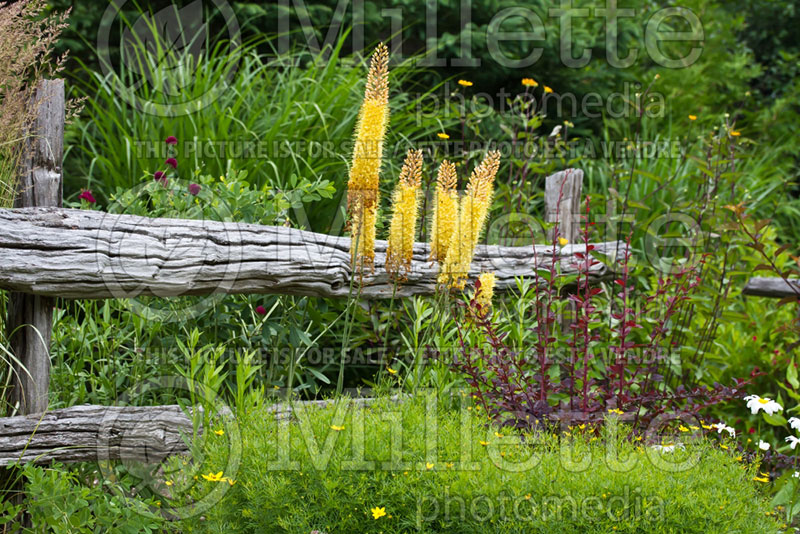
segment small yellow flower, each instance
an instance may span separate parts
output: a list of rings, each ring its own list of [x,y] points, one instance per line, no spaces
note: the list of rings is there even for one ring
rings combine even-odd
[[[344,430],[345,427],[343,426],[331,425],[330,428],[335,431],[340,431]]]
[[[219,482],[224,480],[223,473],[221,470],[220,472],[216,473],[209,473],[208,475],[204,474],[202,476],[205,480],[213,482]]]
[[[470,87],[474,84],[470,81],[459,79],[457,83],[462,86],[465,87]]]
[[[730,134],[732,136],[737,137],[741,135],[742,134],[738,131],[731,131]]]
[[[371,509],[372,517],[376,520],[382,517],[386,516],[386,514],[385,507],[376,507]]]
[[[531,498],[531,494],[527,493],[524,497],[526,500],[530,500]]]
[[[488,446],[489,443],[486,441],[481,440],[480,442],[479,440],[480,445],[484,446]]]
[[[690,121],[693,121],[697,120],[697,116],[695,115],[691,115],[691,113],[688,117]]]
[[[618,409],[609,409],[608,412],[609,413],[621,415],[625,414],[624,413],[624,412]]]
[[[553,89],[548,86],[544,86],[544,91],[546,94],[553,93]]]
[[[165,485],[169,487],[173,486],[174,483],[172,481],[168,480],[166,482],[165,480]]]
[[[754,479],[752,480],[757,481],[763,483],[767,483],[769,482],[769,478],[767,477],[754,477]]]
[[[568,239],[561,237],[558,238],[559,243],[562,247],[567,245],[569,243]]]
[[[392,367],[387,367],[387,371],[391,374],[393,375],[397,373],[398,371],[394,369],[390,368]]]
[[[503,436],[503,434],[496,432],[494,433],[497,438],[502,438]]]
[[[537,82],[532,78],[523,78],[521,82],[523,86],[530,87],[536,87],[538,86],[538,82]]]
[[[438,132],[437,135],[440,139],[446,140],[450,138],[451,137],[447,134],[442,132]]]
[[[231,479],[227,479],[227,481],[231,487],[232,486],[237,482],[235,480]]]
[[[224,430],[220,429],[218,430],[214,430],[214,433],[219,436],[225,435],[224,434]]]
[[[426,465],[426,469],[429,470],[433,469],[434,465],[433,463],[427,462]]]
[[[679,428],[680,431],[683,432],[688,432],[689,430],[688,428],[682,425],[680,425]]]
[[[454,463],[453,462],[447,462],[445,465],[447,469],[452,469],[454,465]]]
[[[727,446],[723,444],[722,445],[721,443],[720,448],[724,450],[728,450],[728,446]]]

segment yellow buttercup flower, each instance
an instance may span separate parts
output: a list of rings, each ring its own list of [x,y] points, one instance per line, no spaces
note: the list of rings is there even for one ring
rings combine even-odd
[[[475,299],[476,303],[479,307],[479,312],[481,316],[486,316],[491,308],[491,306],[496,278],[494,273],[487,272],[480,274],[478,279],[479,283],[479,287],[476,291]],[[495,432],[497,437],[502,437],[502,434]]]
[[[544,86],[544,92],[550,94],[548,93],[553,93],[553,89],[548,86]]]
[[[538,82],[537,82],[532,78],[523,78],[521,82],[523,86],[530,87],[536,87],[538,86]]]
[[[348,209],[351,219],[351,257],[356,268],[372,267],[374,259],[375,225],[379,203],[379,184],[383,145],[389,118],[388,95],[388,49],[382,42],[376,49],[371,59],[364,98],[360,111],[355,136],[355,143],[348,184]]]
[[[459,79],[457,83],[462,86],[465,87],[470,87],[474,84],[470,81]]]
[[[561,237],[559,237],[558,240],[559,243],[562,247],[567,245],[569,243],[568,239]]]
[[[345,427],[343,426],[331,425],[330,428],[335,431],[340,431],[344,430]]]
[[[450,136],[449,135],[445,133],[440,132],[436,135],[441,139],[445,140],[449,139]]]
[[[738,131],[731,131],[730,134],[732,136],[737,137],[741,135],[742,134]]]
[[[426,469],[429,470],[433,469],[434,465],[433,463],[427,462],[426,465]]]
[[[393,214],[390,226],[385,269],[389,275],[396,278],[402,276],[410,271],[420,202],[420,190],[422,171],[422,150],[409,150],[407,154],[400,174],[399,181],[393,195]]]
[[[224,430],[220,429],[218,430],[214,430],[214,432],[217,436],[221,436],[224,435]]]
[[[691,115],[691,113],[688,117],[690,121],[694,121],[697,120],[697,116],[695,115]]]
[[[488,153],[482,162],[474,169],[467,187],[467,194],[460,202],[457,228],[452,235],[445,260],[439,275],[438,283],[448,285],[453,288],[463,289],[467,278],[475,248],[485,224],[492,201],[494,188],[494,181],[500,162],[500,154],[497,150]]]
[[[456,190],[457,178],[455,165],[448,160],[444,160],[438,170],[431,234],[430,249],[430,259],[441,262],[445,260],[452,235],[454,234],[458,216],[458,194]]]
[[[484,446],[488,446],[489,443],[486,441],[481,440],[480,442],[479,440],[480,445]]]
[[[392,367],[387,367],[387,371],[391,374],[393,375],[397,373],[398,371],[394,369],[390,368]]]
[[[202,476],[205,480],[213,482],[219,482],[225,480],[225,477],[223,477],[223,472],[221,471],[217,473],[209,473],[208,475],[204,474]]]
[[[374,519],[376,520],[382,517],[386,516],[386,514],[385,507],[375,507],[370,510],[372,514]]]

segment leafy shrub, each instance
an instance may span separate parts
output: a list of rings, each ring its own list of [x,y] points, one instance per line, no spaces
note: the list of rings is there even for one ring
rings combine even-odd
[[[161,502],[154,498],[130,498],[122,495],[132,489],[123,481],[116,482],[81,479],[77,468],[68,469],[61,465],[39,467],[28,464],[22,468],[21,473],[24,478],[24,498],[21,506],[10,508],[7,501],[0,517],[1,523],[12,523],[21,511],[27,514],[32,527],[22,527],[21,533],[88,534],[99,532],[117,532],[129,534],[164,532],[165,522],[159,511]]]
[[[630,243],[622,245],[613,293],[606,295],[602,305],[598,301],[604,292],[603,287],[590,287],[589,272],[598,263],[589,240],[589,203],[587,198],[583,239],[586,252],[576,252],[577,266],[576,289],[567,297],[573,306],[567,329],[557,319],[566,312],[565,302],[558,300],[565,283],[560,274],[555,252],[549,266],[538,271],[530,288],[530,307],[523,316],[533,336],[519,347],[511,347],[489,316],[474,312],[477,297],[473,298],[464,316],[466,320],[460,334],[460,350],[453,355],[452,368],[464,375],[478,403],[500,424],[521,427],[539,426],[549,421],[599,422],[608,409],[630,413],[637,433],[666,415],[682,411],[695,416],[704,408],[740,394],[738,380],[731,389],[719,385],[689,389],[680,381],[669,381],[669,363],[674,353],[671,328],[699,283],[702,263],[679,268],[669,275],[661,275],[649,294],[639,296],[642,306],[634,309],[635,285],[630,274]],[[553,251],[558,247],[559,232],[556,227],[553,237]]]
[[[227,465],[228,436],[214,436],[205,451],[205,461],[174,480],[174,489],[185,483],[190,486],[183,498],[203,494],[220,483],[228,487],[224,501],[204,514],[181,522],[182,532],[477,532],[731,532],[774,532],[777,527],[765,500],[753,483],[756,465],[743,468],[732,455],[701,440],[686,443],[684,449],[661,453],[648,445],[622,440],[617,420],[612,418],[600,438],[591,430],[574,429],[560,439],[548,433],[520,435],[513,431],[487,427],[482,413],[462,396],[459,410],[438,403],[435,396],[421,396],[395,404],[386,399],[363,411],[332,406],[307,411],[288,426],[279,425],[268,411],[258,410],[238,418],[242,447],[242,462],[238,471],[213,478],[221,465]],[[211,479],[191,482],[195,473],[209,474]]]
[[[333,306],[288,296],[221,296],[203,297],[184,296],[171,298],[144,297],[98,301],[63,300],[56,311],[52,347],[54,365],[51,378],[52,406],[67,406],[89,402],[103,404],[114,399],[134,385],[155,377],[174,374],[190,361],[192,354],[179,348],[186,345],[188,332],[182,321],[192,320],[198,334],[193,349],[212,348],[227,354],[224,363],[229,372],[238,362],[237,356],[249,351],[270,359],[257,382],[269,386],[288,385],[290,374],[295,388],[310,389],[327,379],[323,373],[329,362],[310,367],[304,359],[292,367],[287,357],[275,362],[280,350],[290,345],[299,353],[311,345],[311,339],[329,330],[338,314]],[[67,205],[149,217],[165,217],[273,224],[281,224],[288,220],[293,208],[331,196],[332,188],[328,182],[293,178],[289,180],[290,189],[273,191],[251,184],[245,171],[233,171],[218,177],[195,172],[186,176],[179,161],[179,171],[172,171],[159,181],[147,176],[139,187],[114,190],[109,199],[90,203],[85,199]],[[159,399],[170,404],[170,399]]]

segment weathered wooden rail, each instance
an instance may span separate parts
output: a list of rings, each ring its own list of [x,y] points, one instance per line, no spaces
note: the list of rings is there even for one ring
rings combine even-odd
[[[219,293],[272,293],[326,297],[390,298],[395,284],[385,273],[386,241],[376,241],[376,268],[351,280],[350,238],[332,236],[278,226],[264,226],[202,220],[158,219],[61,208],[28,208],[19,210],[0,210],[0,288],[41,296],[94,299],[151,296],[167,297]],[[554,248],[551,244],[522,247],[478,246],[470,272],[475,276],[482,271],[495,271],[498,289],[516,286],[516,277],[532,275],[536,267],[548,268],[555,255],[564,274],[575,273],[578,262],[575,253],[585,251],[585,245],[569,245]],[[409,275],[396,289],[400,297],[435,293],[438,264],[429,261],[429,245],[417,242]],[[599,263],[591,269],[591,276],[601,278],[609,273],[606,265]],[[616,243],[594,244],[597,253],[613,254]]]
[[[64,463],[87,462],[102,460],[131,460],[155,464],[169,456],[189,453],[185,438],[193,435],[193,422],[179,405],[153,406],[128,406],[122,407],[90,405],[79,405],[43,413],[4,418],[0,418],[0,466],[7,466],[17,462],[43,464],[56,461]],[[334,401],[318,400],[276,404],[266,408],[266,413],[273,414],[277,421],[291,418],[297,403],[307,407],[323,407]],[[341,399],[352,407],[367,407],[374,401],[370,398]],[[396,396],[392,400],[396,402],[401,398]]]
[[[746,295],[776,298],[796,297],[800,296],[800,280],[785,280],[779,277],[754,277],[749,279],[742,292]]]
[[[326,297],[391,298],[395,285],[384,271],[386,242],[377,241],[374,272],[353,274],[350,265],[350,239],[281,227],[193,220],[161,219],[61,208],[64,101],[63,81],[46,81],[39,87],[34,102],[37,112],[27,158],[24,162],[15,209],[0,209],[0,289],[10,290],[7,327],[12,351],[16,357],[10,400],[21,416],[0,419],[0,466],[19,461],[88,461],[105,458],[157,461],[168,455],[187,451],[181,435],[192,428],[188,417],[175,406],[127,407],[80,406],[47,412],[50,362],[49,350],[54,298],[133,298],[141,296],[175,297],[185,295],[269,293]],[[577,254],[586,250],[583,245],[570,244],[560,247],[532,245],[523,247],[478,246],[469,274],[494,271],[498,290],[515,286],[517,277],[530,277],[538,267],[548,267],[555,258],[565,276],[577,272]],[[545,220],[558,223],[561,235],[572,243],[577,236],[583,172],[569,168],[545,179]],[[428,245],[417,243],[409,276],[396,288],[398,297],[435,293],[438,266],[428,260]],[[595,243],[596,253],[612,255],[618,249],[618,243]],[[589,275],[596,280],[611,274],[604,263],[594,266]]]

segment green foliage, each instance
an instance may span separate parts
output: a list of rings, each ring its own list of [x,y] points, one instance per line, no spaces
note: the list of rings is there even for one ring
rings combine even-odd
[[[141,43],[132,49],[136,56],[123,60],[119,71],[102,75],[84,66],[77,82],[77,94],[89,97],[84,115],[67,129],[66,140],[73,147],[65,156],[65,174],[72,192],[81,187],[94,190],[102,203],[118,190],[134,187],[163,168],[168,149],[163,141],[170,135],[178,138],[174,154],[178,161],[178,176],[192,180],[190,168],[211,176],[228,175],[232,169],[245,172],[251,184],[265,191],[295,190],[303,180],[316,184],[332,184],[340,192],[346,180],[352,135],[362,94],[365,69],[362,62],[339,56],[344,36],[326,61],[299,54],[270,59],[258,54],[252,43],[232,50],[223,41],[214,46],[212,53],[197,60],[187,51],[163,51],[164,58],[152,53]],[[415,100],[400,95],[392,101],[394,117],[387,146],[397,146],[398,154],[430,133],[414,125]],[[340,231],[331,227],[339,211],[339,197],[325,199],[300,197],[302,204],[294,203],[296,223],[320,231]],[[418,70],[409,65],[393,69],[393,84],[398,84]],[[401,160],[388,158],[390,172],[396,175]],[[164,38],[153,29],[153,41],[165,48]],[[179,87],[180,91],[161,91],[162,86]],[[196,73],[187,80],[180,77],[179,72]],[[137,83],[145,72],[149,83]]]
[[[6,502],[0,522],[13,521],[19,511],[23,510],[29,515],[31,527],[23,527],[17,531],[27,534],[49,533],[54,534],[88,534],[100,532],[117,532],[129,534],[164,532],[165,522],[159,511],[160,501],[154,498],[131,498],[123,496],[132,489],[126,482],[96,481],[87,482],[81,478],[77,470],[58,465],[44,468],[26,464],[22,469],[25,485],[24,501],[20,509],[10,510]]]
[[[686,443],[686,449],[667,454],[621,439],[618,425],[613,420],[599,440],[590,431],[559,439],[548,433],[523,436],[485,426],[483,421],[465,401],[460,411],[438,403],[435,396],[421,395],[397,404],[384,399],[377,406],[361,411],[333,406],[301,412],[298,422],[278,426],[271,414],[258,410],[239,418],[243,446],[241,467],[234,473],[224,473],[224,477],[235,480],[221,504],[208,511],[202,520],[194,517],[180,524],[183,532],[385,532],[678,532],[774,532],[778,525],[769,516],[768,502],[754,484],[755,465],[743,470],[731,455],[702,441]],[[224,436],[211,439],[204,462],[191,472],[216,473],[227,463],[228,445]],[[202,495],[221,482],[204,481],[183,496]],[[380,508],[386,515],[374,520],[373,509]]]
[[[288,357],[302,355],[312,344],[312,339],[327,335],[339,313],[323,302],[313,303],[307,299],[285,296],[222,296],[199,297],[185,296],[176,298],[139,297],[134,299],[94,301],[63,301],[56,312],[52,348],[54,363],[51,379],[54,406],[66,406],[89,402],[103,404],[116,398],[135,385],[159,376],[173,374],[190,360],[181,349],[190,333],[188,320],[199,333],[197,343],[207,351],[224,353],[227,371],[231,373],[245,355],[265,364],[259,370],[255,383],[271,387],[288,385],[291,374],[293,387],[301,391],[329,383],[323,372],[333,362],[319,362],[312,366],[301,358],[296,361]],[[329,182],[290,178],[291,189],[273,191],[250,184],[245,171],[231,171],[227,175],[216,178],[196,172],[188,179],[169,177],[165,184],[149,178],[138,187],[127,189],[117,188],[104,207],[81,201],[83,208],[95,207],[110,212],[155,217],[165,217],[272,224],[280,224],[289,219],[293,208],[331,196],[332,191]],[[146,400],[153,403],[172,403],[169,398],[157,397]],[[188,190],[191,183],[202,187],[195,196]],[[267,312],[262,316],[255,311],[260,304]]]

